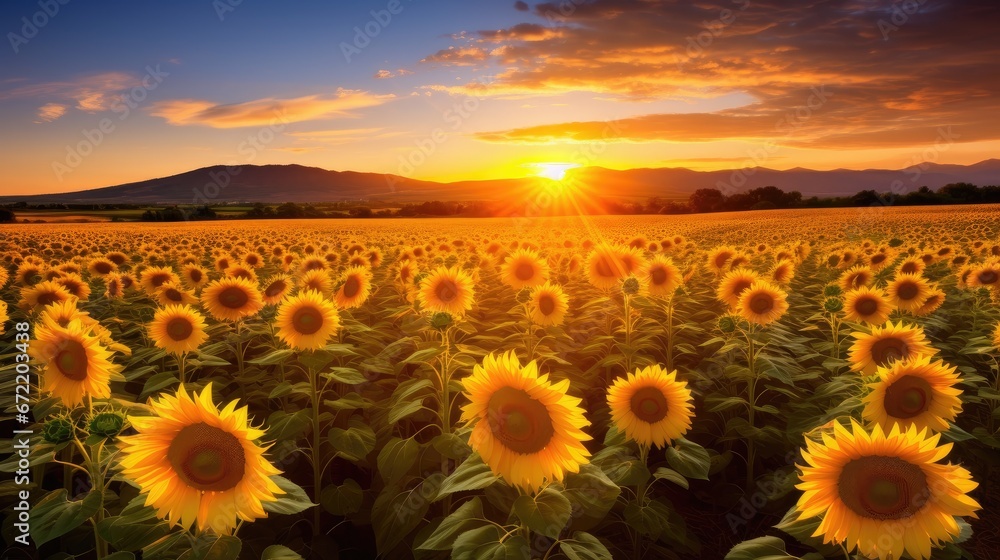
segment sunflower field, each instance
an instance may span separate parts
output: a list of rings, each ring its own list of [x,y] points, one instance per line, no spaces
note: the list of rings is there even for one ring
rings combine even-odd
[[[6,558],[183,560],[331,558],[504,559],[932,559],[996,558],[1000,538],[1000,208],[989,206],[757,212],[698,216],[403,220],[243,221],[175,225],[121,224],[0,226],[0,397],[4,427],[0,465]]]

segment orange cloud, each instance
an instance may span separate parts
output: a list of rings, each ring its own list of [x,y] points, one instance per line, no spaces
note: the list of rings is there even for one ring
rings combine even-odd
[[[54,103],[49,103],[39,107],[37,114],[39,120],[35,121],[35,123],[42,123],[51,122],[63,116],[67,111],[66,105]]]
[[[232,104],[221,104],[205,100],[183,99],[160,102],[153,105],[150,111],[152,115],[163,118],[170,124],[178,126],[201,125],[221,129],[272,125],[276,122],[293,123],[335,117],[351,116],[353,111],[382,104],[394,99],[394,95],[378,95],[363,91],[340,89],[333,96],[313,95],[289,99],[267,98]]]
[[[141,84],[141,77],[121,72],[107,72],[82,77],[66,81],[56,81],[22,85],[0,92],[0,100],[20,98],[47,98],[63,101],[59,104],[72,103],[77,109],[92,113],[110,110],[113,102],[127,89]]]

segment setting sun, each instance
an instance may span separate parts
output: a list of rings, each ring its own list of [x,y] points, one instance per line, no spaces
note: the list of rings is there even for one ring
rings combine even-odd
[[[567,163],[560,163],[558,162],[552,163],[547,162],[534,164],[535,172],[536,176],[547,178],[556,181],[560,181],[564,179],[568,170],[579,167],[579,164]]]

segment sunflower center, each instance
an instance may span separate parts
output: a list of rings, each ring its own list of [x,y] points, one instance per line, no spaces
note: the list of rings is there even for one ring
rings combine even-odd
[[[243,478],[246,466],[244,450],[240,442],[233,434],[202,422],[187,426],[178,432],[171,443],[167,453],[167,457],[178,476],[191,487],[203,491],[226,491],[236,486]]]
[[[723,252],[716,256],[714,260],[715,266],[721,269],[731,257],[731,253]]]
[[[232,309],[240,309],[249,302],[249,295],[242,289],[235,286],[225,288],[219,295],[218,298],[219,303],[225,307]]]
[[[73,340],[67,340],[62,343],[62,347],[55,358],[55,363],[60,372],[66,377],[74,381],[82,381],[87,378],[88,368],[88,359],[85,348],[79,341]]]
[[[838,490],[841,499],[847,507],[859,515],[869,518],[883,520],[895,520],[912,516],[922,508],[927,498],[928,490],[926,476],[921,468],[897,457],[865,456],[853,460],[844,465],[838,480]]]
[[[279,295],[286,287],[286,283],[282,280],[277,280],[267,287],[265,291],[265,295],[270,298]]]
[[[657,286],[665,284],[668,278],[666,270],[662,268],[656,268],[651,271],[650,278],[652,284]]]
[[[904,273],[917,273],[917,267],[916,263],[912,262],[906,262],[900,267],[900,271]]]
[[[554,299],[551,295],[545,294],[539,298],[538,303],[538,307],[541,313],[547,316],[552,314],[555,310],[555,303]]]
[[[733,296],[738,296],[747,289],[751,286],[752,282],[748,280],[741,280],[733,285],[732,292]]]
[[[555,430],[547,408],[543,403],[533,398],[525,391],[508,387],[500,387],[491,397],[488,406],[488,421],[495,437],[506,447],[516,453],[525,454],[535,453],[545,448],[553,438]]]
[[[878,365],[885,365],[894,360],[898,360],[904,358],[908,353],[908,348],[905,342],[897,338],[884,338],[877,341],[872,345],[871,352],[872,360]]]
[[[153,287],[160,287],[164,283],[170,280],[170,275],[163,273],[158,273],[151,276],[150,282]]]
[[[897,289],[897,296],[903,300],[913,300],[919,293],[919,288],[914,282],[906,282],[899,285]]]
[[[173,341],[183,341],[188,339],[193,332],[194,328],[190,321],[186,318],[182,317],[176,317],[171,319],[166,326],[166,333]]]
[[[759,315],[771,311],[774,307],[774,299],[768,294],[763,293],[759,294],[756,294],[751,298],[748,306],[752,312]]]
[[[323,317],[318,309],[311,307],[302,307],[293,314],[292,320],[292,324],[296,331],[304,335],[310,335],[319,331],[323,324]]]
[[[535,274],[534,266],[528,262],[520,262],[515,268],[514,273],[517,279],[523,281],[531,280]]]
[[[926,411],[930,404],[932,392],[932,388],[927,380],[916,376],[906,375],[897,380],[887,388],[884,403],[885,410],[892,417],[904,419],[912,418]]]
[[[655,387],[648,386],[637,389],[631,398],[630,403],[630,408],[633,414],[641,420],[650,424],[658,422],[667,416],[668,409],[668,404],[661,390]]]
[[[61,301],[58,292],[45,292],[38,296],[37,300],[39,305],[46,306]]]
[[[442,279],[437,284],[434,291],[435,295],[441,302],[448,303],[454,300],[458,295],[458,286],[453,281],[446,279]]]
[[[862,316],[868,316],[877,312],[878,308],[878,302],[873,298],[864,298],[856,301],[855,306],[857,313]]]
[[[996,271],[990,270],[979,272],[978,277],[979,282],[985,285],[993,284],[1000,280],[1000,277]]]
[[[164,292],[164,296],[171,301],[180,302],[184,299],[181,294],[177,289],[170,288]]]
[[[886,258],[883,254],[878,254],[871,257],[870,262],[875,265],[882,263]]]
[[[201,281],[202,277],[202,272],[197,269],[191,269],[189,273],[189,277],[192,281],[196,283]]]
[[[240,278],[252,281],[253,277],[251,273],[245,269],[239,269],[234,271],[232,275],[233,277]]]
[[[344,296],[348,298],[352,298],[356,296],[360,291],[361,285],[360,281],[356,275],[351,275],[347,280],[344,285],[343,290]]]
[[[595,270],[599,276],[604,277],[615,277],[615,273],[612,265],[610,261],[607,257],[600,257],[595,264]]]
[[[108,274],[113,270],[110,264],[106,262],[97,262],[94,266],[94,270],[100,274]]]

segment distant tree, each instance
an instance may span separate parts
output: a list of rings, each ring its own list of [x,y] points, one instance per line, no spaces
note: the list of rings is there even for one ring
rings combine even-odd
[[[7,208],[0,208],[0,223],[11,223],[16,221],[16,217],[13,211]]]
[[[373,209],[366,207],[357,207],[349,209],[349,213],[353,218],[371,218],[373,215]]]
[[[702,213],[719,211],[722,207],[726,198],[721,191],[714,189],[699,189],[690,195],[689,200],[689,205],[693,212]]]

